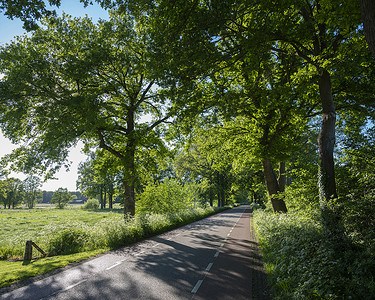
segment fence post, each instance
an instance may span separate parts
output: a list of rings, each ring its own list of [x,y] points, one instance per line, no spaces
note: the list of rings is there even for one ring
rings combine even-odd
[[[28,240],[30,241],[26,241],[25,251],[24,260],[25,261],[31,261],[32,257],[32,241]]]

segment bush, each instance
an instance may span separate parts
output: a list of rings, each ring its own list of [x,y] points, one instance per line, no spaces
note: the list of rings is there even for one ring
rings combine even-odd
[[[83,224],[77,223],[63,228],[57,228],[52,230],[51,238],[48,243],[48,251],[49,255],[53,255],[68,254],[80,252],[85,251],[89,246],[91,237],[87,229],[85,229]]]
[[[99,200],[90,198],[91,199],[88,199],[86,203],[82,206],[82,209],[90,209],[94,210],[99,208],[99,204],[100,206]]]
[[[156,185],[151,183],[147,185],[143,193],[139,197],[136,203],[137,207],[136,206],[137,213],[144,214],[153,213],[162,214],[166,214],[190,208],[194,207],[197,202],[198,193],[195,185],[191,184],[183,186],[173,179],[168,179]]]
[[[354,248],[349,244],[339,253],[335,252],[329,243],[325,241],[321,225],[318,217],[312,217],[302,213],[282,214],[268,214],[259,210],[254,213],[254,218],[262,250],[264,254],[264,259],[273,291],[274,299],[372,299],[375,292],[375,264],[374,259],[370,254]]]

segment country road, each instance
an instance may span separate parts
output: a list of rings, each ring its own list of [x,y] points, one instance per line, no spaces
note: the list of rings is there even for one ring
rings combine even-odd
[[[260,258],[255,234],[252,225],[251,213],[247,206],[240,206],[205,219],[127,247],[111,252],[41,280],[15,290],[6,294],[0,295],[0,299],[23,299],[27,300],[42,299],[70,300],[75,299],[112,299],[221,299],[270,299]]]

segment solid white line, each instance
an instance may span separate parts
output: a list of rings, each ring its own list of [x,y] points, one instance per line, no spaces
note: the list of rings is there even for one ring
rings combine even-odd
[[[218,251],[217,251],[214,256],[216,259],[218,257],[220,252]]]
[[[197,292],[203,281],[204,280],[198,280],[198,281],[191,292],[191,293],[195,294]]]
[[[111,266],[106,268],[106,270],[109,270],[121,264],[123,262],[119,262],[115,263],[115,264]]]
[[[213,265],[213,263],[208,263],[210,264],[206,267],[206,271],[210,271],[210,270]]]
[[[87,281],[87,279],[83,279],[85,280],[82,280],[78,282],[63,289],[62,291],[66,291],[73,288],[82,283],[86,281]]]

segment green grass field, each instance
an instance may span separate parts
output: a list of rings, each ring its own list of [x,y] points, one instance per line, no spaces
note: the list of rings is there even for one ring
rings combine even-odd
[[[77,207],[71,207],[64,209],[57,209],[50,207],[43,208],[6,210],[0,208],[0,287],[9,285],[18,280],[44,273],[51,270],[105,251],[127,245],[147,237],[161,233],[198,220],[223,210],[223,208],[216,209],[212,208],[192,208],[165,215],[155,214],[137,215],[124,221],[124,217],[121,209],[107,210],[84,210]],[[23,257],[27,239],[33,241],[48,253],[48,257],[31,260],[30,264],[25,264],[21,261],[11,261]],[[34,248],[32,256],[36,256],[37,252]]]
[[[12,210],[4,209],[0,209],[0,259],[5,259],[18,258],[23,256],[24,247],[27,240],[32,240],[43,245],[51,232],[55,228],[59,228],[75,224],[80,225],[94,226],[104,219],[122,216],[122,209],[106,210],[101,211],[99,210],[92,211],[80,209],[80,206],[72,206],[65,209],[57,209],[52,206],[32,209],[16,209]]]

